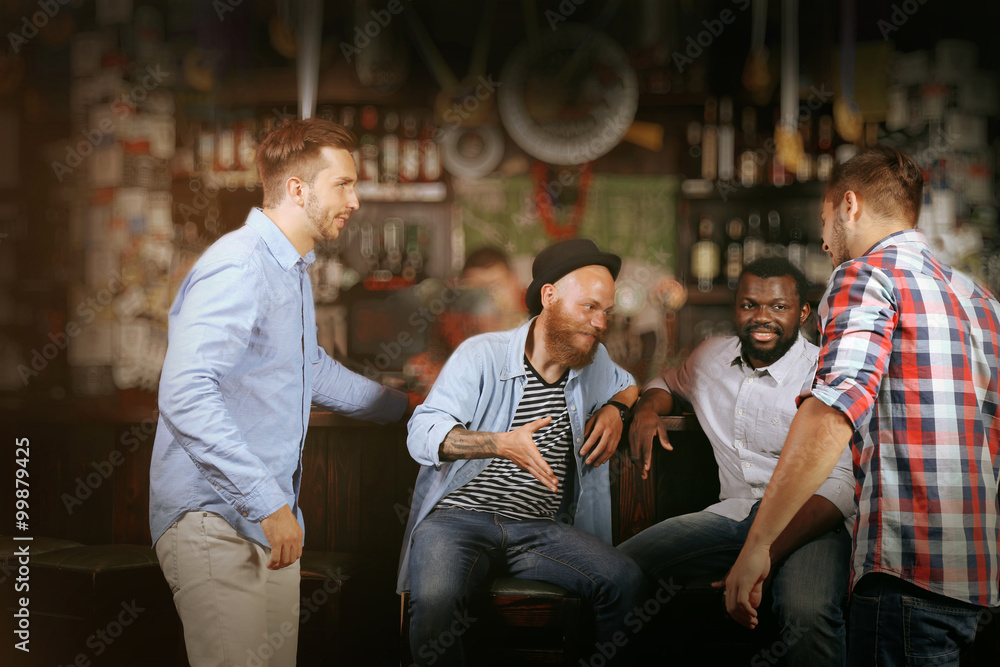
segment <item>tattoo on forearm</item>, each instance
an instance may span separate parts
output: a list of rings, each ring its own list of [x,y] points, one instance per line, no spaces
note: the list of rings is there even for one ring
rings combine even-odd
[[[439,449],[439,459],[444,460],[475,459],[492,457],[498,455],[498,447],[496,441],[497,434],[486,432],[471,432],[460,426],[456,426],[446,436]]]

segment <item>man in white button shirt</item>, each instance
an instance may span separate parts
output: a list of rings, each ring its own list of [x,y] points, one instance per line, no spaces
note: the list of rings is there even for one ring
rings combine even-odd
[[[799,336],[799,328],[809,316],[805,276],[785,259],[772,257],[751,262],[741,275],[734,302],[736,337],[714,337],[702,343],[680,367],[668,369],[646,386],[634,410],[630,436],[631,456],[647,477],[655,438],[668,450],[672,449],[660,416],[670,414],[678,402],[691,405],[712,446],[719,469],[720,501],[700,512],[667,519],[618,546],[636,561],[651,581],[671,579],[678,583],[707,578],[722,580],[739,553],[780,455],[801,391],[808,390],[816,368],[818,348]],[[853,474],[847,449],[831,475],[797,515],[772,548],[773,576],[770,584],[771,606],[781,627],[789,665],[833,666],[846,664],[845,630],[841,604],[848,583],[851,547],[849,524],[855,511]]]

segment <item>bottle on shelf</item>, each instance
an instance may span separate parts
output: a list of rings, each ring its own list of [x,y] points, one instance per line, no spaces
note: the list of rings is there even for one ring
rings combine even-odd
[[[359,141],[360,147],[360,159],[359,180],[377,182],[379,175],[379,144],[376,132],[378,121],[378,112],[375,106],[367,105],[361,109],[361,127],[363,133]]]
[[[814,173],[814,166],[812,134],[812,124],[810,116],[800,122],[798,130],[802,140],[803,152],[796,164],[795,175],[796,182],[806,182],[813,179]]]
[[[764,241],[761,232],[761,217],[759,211],[755,210],[751,210],[748,215],[747,222],[747,232],[743,244],[743,256],[744,266],[763,256],[764,250]]]
[[[696,120],[692,120],[687,124],[685,136],[688,145],[687,158],[683,172],[685,176],[692,179],[697,178],[701,175],[701,162],[702,150],[701,146],[702,136],[702,125],[700,121]]]
[[[730,96],[722,96],[719,102],[718,153],[718,179],[724,182],[731,183],[735,177],[735,129],[732,123],[733,111],[733,102]]]
[[[421,181],[428,182],[435,182],[440,180],[442,175],[442,163],[440,149],[435,139],[437,133],[433,121],[433,117],[429,115],[425,119],[421,134],[420,145],[421,169]]]
[[[380,140],[380,148],[379,152],[380,166],[379,181],[385,183],[395,183],[399,181],[400,158],[400,143],[398,134],[400,122],[399,113],[394,110],[389,110],[384,113],[383,134]]]
[[[760,171],[760,154],[757,149],[758,140],[757,133],[757,115],[756,108],[752,106],[745,106],[742,112],[743,149],[740,154],[739,165],[739,177],[741,185],[745,187],[752,187],[757,185],[761,182]]]
[[[714,280],[720,275],[720,255],[719,248],[713,239],[714,231],[714,224],[711,216],[707,213],[702,213],[699,223],[699,239],[691,248],[691,275],[697,282],[699,291],[708,292],[712,290]]]
[[[781,221],[779,212],[773,208],[767,215],[767,240],[764,246],[763,253],[764,257],[785,257],[787,254],[787,249],[782,240],[781,231]]]
[[[743,248],[742,243],[744,222],[738,217],[734,217],[727,225],[726,230],[728,241],[725,253],[725,275],[729,289],[736,290],[738,286],[739,277],[743,268]]]
[[[402,219],[397,217],[383,219],[383,236],[384,258],[382,268],[386,270],[393,276],[399,276],[402,272],[402,268],[404,244],[404,224]]]
[[[801,225],[801,210],[797,207],[792,209],[790,216],[790,221],[788,235],[789,240],[787,248],[787,255],[789,262],[801,271],[805,272],[807,255],[807,249],[805,235]]]
[[[414,112],[404,112],[402,116],[402,138],[400,145],[399,182],[414,182],[420,179],[420,144],[418,134],[418,118]]]
[[[815,171],[817,180],[824,181],[829,180],[830,173],[835,163],[834,155],[833,132],[834,128],[833,119],[830,115],[823,115],[819,117],[817,124],[817,151]]]
[[[773,151],[769,158],[768,181],[770,185],[777,187],[782,187],[788,185],[792,182],[792,176],[777,157],[777,151]],[[775,109],[774,116],[774,128],[777,130],[781,121],[780,109]]]
[[[705,122],[701,134],[702,145],[701,150],[701,179],[713,181],[718,177],[718,130],[716,126],[717,108],[718,103],[715,97],[709,96],[705,103]]]
[[[340,125],[352,133],[356,133],[356,118],[357,112],[355,108],[350,106],[345,106],[340,109]],[[360,152],[360,148],[356,146],[352,153],[356,168],[360,172],[361,165]]]
[[[216,141],[214,170],[220,172],[236,170],[237,162],[237,154],[235,134],[233,125],[230,121],[229,116],[221,117],[216,132]]]

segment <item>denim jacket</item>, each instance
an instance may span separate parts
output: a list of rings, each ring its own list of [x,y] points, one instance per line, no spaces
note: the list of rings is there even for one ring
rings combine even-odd
[[[508,432],[527,381],[523,362],[526,338],[533,320],[516,329],[472,337],[457,348],[446,364],[424,403],[417,407],[409,422],[407,444],[410,454],[421,465],[414,491],[399,565],[398,592],[408,589],[408,560],[412,532],[442,498],[478,475],[491,462],[490,458],[441,462],[438,455],[440,443],[453,428],[460,425],[472,431]],[[601,344],[592,363],[580,371],[570,370],[565,390],[575,456],[574,477],[565,480],[566,491],[558,520],[569,520],[576,526],[594,534],[610,544],[612,539],[609,466],[594,467],[585,463],[578,451],[585,440],[584,426],[588,418],[617,393],[635,383],[631,375],[611,361],[606,349]]]

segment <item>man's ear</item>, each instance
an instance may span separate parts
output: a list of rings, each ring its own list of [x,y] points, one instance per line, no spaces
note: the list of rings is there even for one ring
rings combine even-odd
[[[802,304],[800,311],[800,319],[799,324],[802,325],[808,318],[811,312],[811,306],[807,301]]]
[[[553,284],[546,284],[542,286],[540,293],[541,297],[541,301],[543,308],[550,307],[554,302],[558,300],[558,292]]]
[[[848,190],[845,194],[842,202],[843,210],[846,221],[855,222],[860,218],[862,205],[862,202],[855,191]]]
[[[299,206],[304,206],[305,202],[305,183],[297,177],[291,176],[285,182],[285,189],[287,198]]]

